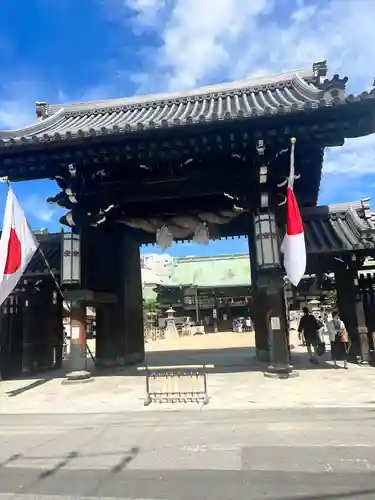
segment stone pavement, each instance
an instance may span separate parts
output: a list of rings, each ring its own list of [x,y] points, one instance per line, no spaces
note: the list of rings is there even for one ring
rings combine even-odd
[[[325,409],[244,410],[240,411],[172,412],[69,415],[0,415],[0,500],[16,499],[21,500],[125,499],[130,500],[206,500],[257,500],[261,499],[288,500],[370,499],[375,497],[375,422],[373,409],[354,409],[331,408]]]
[[[215,368],[208,374],[208,387],[210,402],[203,410],[224,409],[327,407],[375,407],[374,379],[375,369],[369,366],[365,367],[350,365],[349,370],[333,370],[330,361],[324,362],[318,367],[309,364],[303,347],[297,346],[293,351],[293,358],[300,377],[283,380],[265,378],[263,374],[264,366],[254,360],[253,333],[235,334],[224,334],[190,337],[178,339],[169,347],[164,339],[147,344],[147,363],[157,365],[164,364],[199,363],[214,364]],[[201,411],[201,406],[197,404],[152,404],[148,407],[143,406],[145,387],[144,376],[136,372],[133,367],[113,373],[104,372],[95,374],[94,381],[85,384],[73,385],[62,385],[63,373],[53,374],[55,378],[41,377],[36,379],[5,381],[0,382],[0,413],[90,413],[134,411],[145,412],[179,410],[190,408],[194,411]],[[295,346],[299,342],[294,337]],[[325,357],[329,361],[329,353]]]

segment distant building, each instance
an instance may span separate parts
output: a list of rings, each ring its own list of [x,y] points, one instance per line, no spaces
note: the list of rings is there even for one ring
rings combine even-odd
[[[213,319],[217,317],[219,329],[226,330],[231,327],[233,318],[251,316],[251,276],[249,255],[227,255],[207,257],[194,257],[174,258],[164,255],[143,255],[141,260],[144,299],[156,298],[163,309],[171,306],[175,309],[177,317],[184,316],[205,324],[208,328],[213,325]]]

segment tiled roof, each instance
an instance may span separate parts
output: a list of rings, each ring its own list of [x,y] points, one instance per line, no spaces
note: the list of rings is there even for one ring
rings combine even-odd
[[[48,263],[53,272],[59,274],[61,266],[61,244],[62,240],[61,233],[45,233],[41,234],[36,234],[37,239]],[[41,254],[38,250],[34,255],[26,270],[25,274],[26,278],[28,274],[49,273],[46,263]]]
[[[333,253],[339,253],[344,251],[363,250],[370,249],[375,250],[375,221],[369,207],[369,203],[366,199],[365,201],[307,208],[302,210],[306,245],[308,254]]]
[[[327,72],[325,63],[316,63],[311,70],[299,70],[268,77],[249,79],[234,83],[206,86],[183,93],[173,93],[150,95],[85,103],[50,105],[46,103],[37,103],[38,123],[20,130],[0,132],[0,146],[7,146],[45,142],[59,142],[82,137],[91,137],[198,123],[239,119],[301,111],[308,108],[317,108],[342,104],[349,100],[375,98],[375,92],[361,94],[358,98],[344,96],[346,79],[340,79],[336,74],[332,80],[320,83],[320,77]]]

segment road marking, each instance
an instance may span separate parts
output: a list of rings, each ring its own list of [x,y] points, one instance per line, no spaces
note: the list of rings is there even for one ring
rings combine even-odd
[[[34,500],[38,497],[38,500],[77,500],[78,496],[62,495],[57,495],[37,494],[39,495],[31,494],[22,494],[17,492],[14,495],[9,493],[0,493],[0,500],[9,500],[13,499],[22,500]],[[99,496],[101,497],[93,496],[79,496],[79,500],[120,500],[119,497],[107,497]],[[129,497],[121,497],[121,500],[158,500],[156,499],[149,498]]]

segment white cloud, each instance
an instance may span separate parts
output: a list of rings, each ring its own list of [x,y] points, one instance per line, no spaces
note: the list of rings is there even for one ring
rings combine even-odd
[[[34,113],[31,112],[30,106],[30,102],[26,102],[22,97],[21,100],[13,99],[6,100],[2,101],[0,99],[0,130],[5,129],[18,129],[29,125],[35,122],[35,105],[34,108]]]
[[[212,2],[197,0],[124,0],[124,4],[133,11],[137,30],[144,30],[146,35],[150,28],[150,18],[162,42],[155,50],[155,67],[159,69],[163,85],[175,90],[194,85],[217,77],[219,72],[222,78],[245,77],[254,73],[275,73],[288,69],[310,66],[316,60],[328,58],[331,70],[349,73],[354,84],[370,85],[372,75],[371,64],[375,64],[375,45],[367,43],[373,33],[373,2],[368,0],[333,0],[318,2],[283,0],[216,0]]]
[[[160,18],[164,15],[169,3],[168,0],[126,0],[125,3],[132,11],[136,13],[136,24],[143,29],[147,27],[150,28],[154,27],[159,22]]]
[[[357,177],[366,174],[375,174],[375,133],[373,135],[347,140],[343,148],[331,148],[327,149],[325,154],[324,169],[324,173],[338,173],[345,174],[352,177]]]
[[[23,80],[21,81],[12,81],[3,79],[0,83],[0,130],[13,129],[18,129],[29,125],[35,123],[35,103],[34,105],[35,96],[41,94],[41,88],[36,82]]]
[[[124,5],[133,12],[136,32],[149,33],[151,27],[158,32],[160,46],[150,45],[153,63],[144,74],[138,74],[135,81],[142,82],[142,91],[175,90],[191,87],[215,80],[229,80],[276,73],[286,70],[310,66],[315,61],[327,59],[331,74],[336,72],[349,77],[348,88],[350,92],[359,93],[370,88],[375,71],[375,44],[371,43],[374,29],[374,2],[370,0],[324,0],[318,1],[298,0],[227,0],[203,1],[199,0],[123,0]],[[375,136],[350,140],[344,147],[327,150],[324,172],[339,172],[352,176],[375,173]]]
[[[348,89],[352,92],[357,93],[370,88],[375,71],[375,45],[372,41],[374,28],[374,0],[150,0],[96,0],[108,6],[107,10],[120,21],[119,6],[123,7],[123,22],[128,23],[131,12],[135,34],[141,35],[140,71],[132,76],[133,82],[141,86],[143,92],[163,90],[178,90],[214,81],[230,80],[277,73],[281,71],[310,66],[315,61],[327,58],[330,72],[349,76]],[[352,177],[375,172],[375,137],[349,140],[344,147],[327,150],[324,171],[328,173],[340,172]],[[35,121],[33,98],[43,94],[28,82],[17,82],[10,85],[2,81],[0,87],[4,99],[0,103],[0,128],[18,128]],[[84,98],[103,98],[114,92],[106,86],[98,86],[86,94]],[[112,67],[113,81],[120,75],[129,76],[125,59],[124,68],[117,68],[117,75]]]
[[[45,200],[40,196],[33,194],[25,197],[22,201],[22,205],[24,209],[25,213],[31,215],[42,222],[47,223],[52,222],[56,220],[57,212],[56,208],[52,206],[47,204]]]

